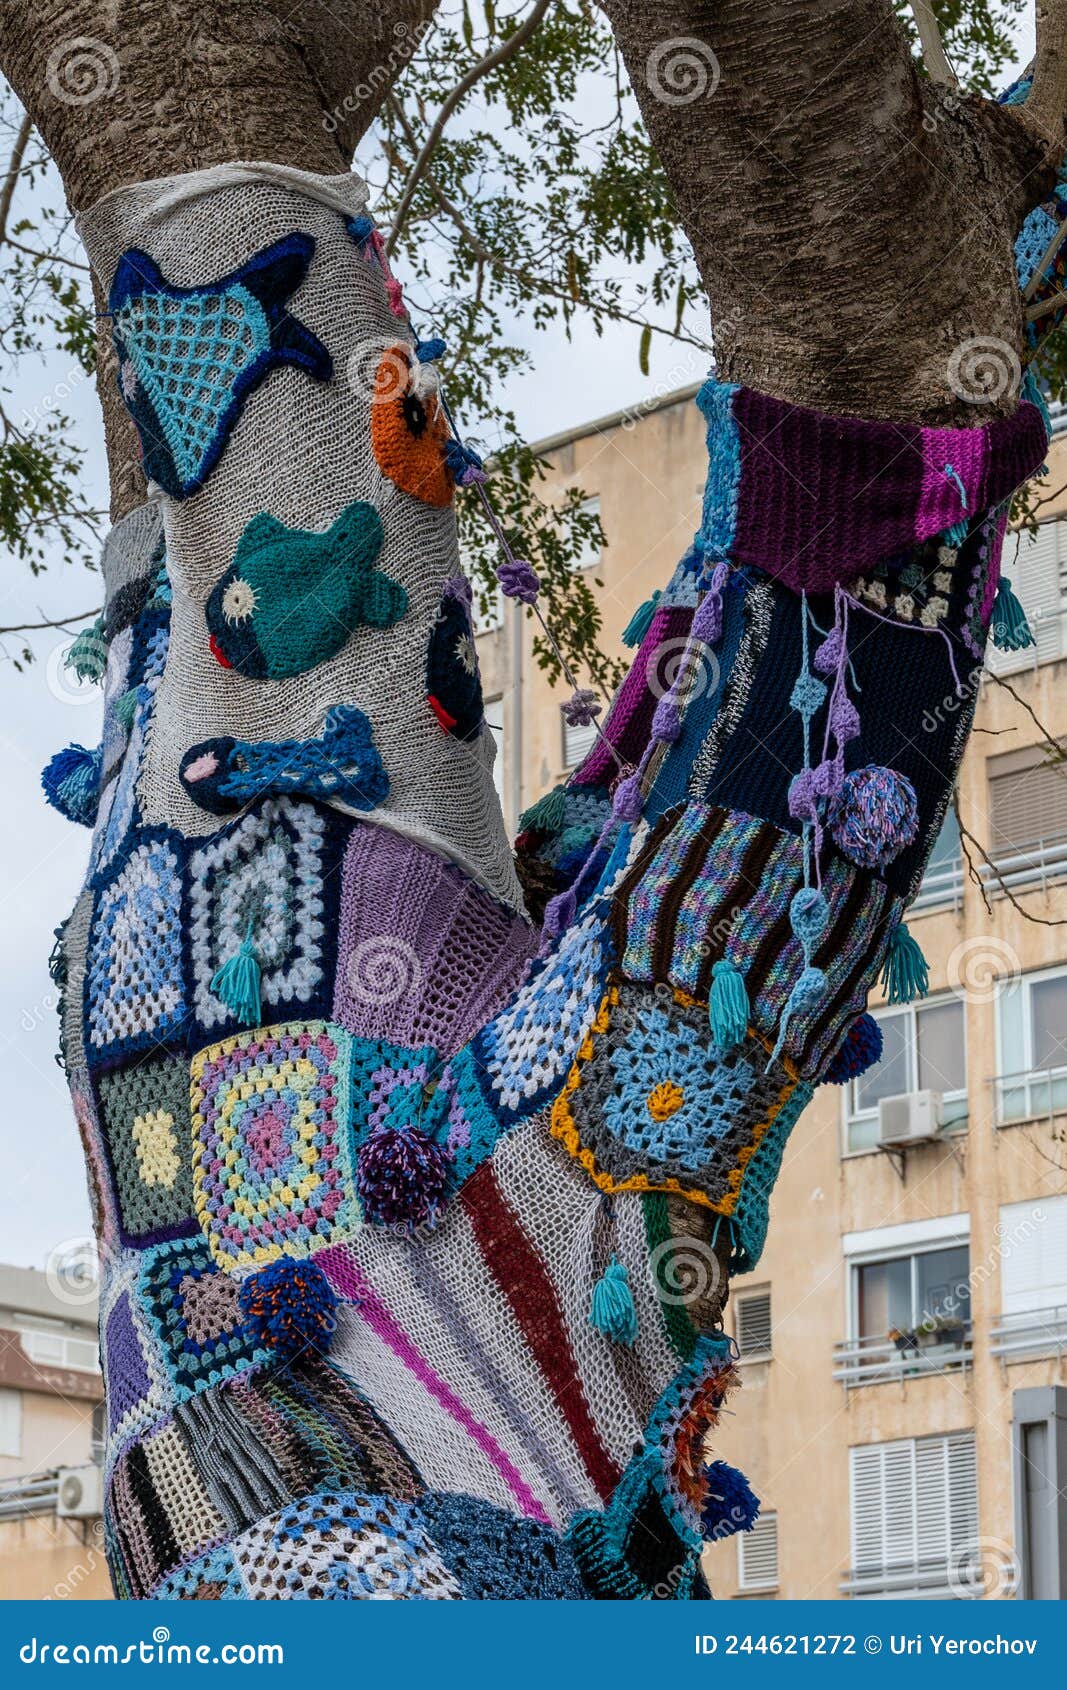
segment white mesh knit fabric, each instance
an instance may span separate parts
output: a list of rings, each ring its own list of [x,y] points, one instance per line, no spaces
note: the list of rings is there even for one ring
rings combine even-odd
[[[444,732],[425,700],[428,641],[445,580],[460,572],[454,514],[403,492],[378,469],[370,439],[371,387],[380,352],[410,335],[389,308],[380,270],[367,259],[345,224],[366,205],[366,186],[353,175],[327,178],[260,164],[222,167],[118,189],[78,219],[94,272],[109,291],[125,253],[146,255],[172,291],[202,288],[246,266],[275,243],[300,234],[314,241],[314,258],[283,311],[322,343],[333,362],[332,379],[314,380],[307,369],[279,362],[243,396],[234,422],[203,484],[182,499],[160,493],[173,602],[170,649],[158,696],[155,727],[140,778],[139,799],[147,822],[207,835],[218,820],[193,802],[177,778],[182,755],[194,744],[225,735],[244,740],[313,739],[331,704],[357,705],[367,715],[389,782],[389,795],[368,817],[450,856],[500,900],[520,909],[522,902],[492,780],[493,740],[485,731],[466,741]],[[375,506],[386,534],[375,565],[407,592],[407,612],[390,627],[357,626],[338,652],[301,673],[262,680],[222,667],[210,651],[205,607],[252,519],[266,512],[289,528],[323,534],[355,499]],[[174,396],[173,373],[184,354],[186,369],[211,373],[211,348],[194,340],[198,322],[177,303],[166,320],[157,301],[116,311],[116,328],[152,336],[154,398],[172,389],[176,463],[197,462],[209,433],[210,383]],[[232,350],[215,385],[224,386],[251,354],[256,303],[239,284],[231,290]],[[217,330],[219,312],[201,314]]]

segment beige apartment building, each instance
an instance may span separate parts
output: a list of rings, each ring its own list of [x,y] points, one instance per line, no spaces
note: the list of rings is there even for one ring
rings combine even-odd
[[[111,1596],[101,1533],[103,1394],[97,1342],[97,1301],[82,1282],[30,1269],[0,1266],[0,1599],[85,1599]]]
[[[944,829],[910,924],[931,965],[930,995],[910,1007],[878,1011],[886,1047],[881,1064],[848,1088],[822,1087],[795,1130],[773,1198],[768,1247],[755,1272],[734,1281],[728,1324],[740,1347],[743,1387],[717,1436],[717,1453],[744,1470],[764,1504],[756,1530],[710,1548],[708,1569],[718,1597],[1067,1596],[1067,1294],[1067,924],[1067,853],[1067,766],[1053,767],[1045,734],[1067,744],[1067,502],[1067,431],[1054,442],[1037,536],[1010,540],[1005,563],[1034,628],[1037,649],[992,660],[1006,687],[985,683],[958,789],[963,827],[985,847],[997,872],[971,847],[980,884],[968,871],[954,819]],[[687,387],[640,409],[588,423],[541,444],[559,487],[578,486],[598,506],[608,542],[603,555],[582,560],[603,582],[605,650],[623,655],[619,635],[637,604],[667,580],[698,524],[705,465],[703,421]],[[570,689],[549,686],[531,658],[532,628],[511,603],[479,640],[488,716],[499,734],[499,785],[509,823],[583,758],[591,736],[564,728],[560,708]]]

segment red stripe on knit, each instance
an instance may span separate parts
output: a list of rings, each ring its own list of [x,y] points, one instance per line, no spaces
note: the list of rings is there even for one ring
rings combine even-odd
[[[590,1412],[556,1292],[544,1264],[500,1188],[491,1162],[485,1162],[468,1180],[460,1194],[482,1255],[503,1293],[569,1427],[590,1478],[603,1500],[607,1501],[618,1484],[622,1471],[605,1447]]]

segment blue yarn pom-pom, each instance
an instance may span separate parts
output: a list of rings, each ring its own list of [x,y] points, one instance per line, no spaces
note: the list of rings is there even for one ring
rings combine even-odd
[[[864,1073],[881,1059],[883,1048],[883,1036],[881,1028],[871,1015],[864,1013],[853,1023],[822,1077],[822,1083],[842,1085]]]
[[[870,869],[881,869],[897,857],[917,836],[919,821],[915,791],[910,781],[893,769],[877,765],[870,765],[847,774],[837,797],[830,804],[831,835],[843,854],[859,866]]]
[[[716,1541],[740,1531],[747,1532],[751,1530],[760,1512],[760,1503],[745,1477],[740,1471],[720,1459],[704,1468],[707,1491],[701,1519],[703,1536],[706,1541]]]
[[[42,772],[42,786],[48,802],[69,820],[90,827],[94,825],[98,807],[103,754],[100,749],[92,751],[75,744],[57,753]]]
[[[314,1262],[283,1257],[246,1278],[239,1287],[239,1303],[246,1330],[254,1345],[272,1350],[283,1359],[291,1359],[307,1348],[323,1354],[328,1350],[334,1333],[337,1298],[324,1273]]]

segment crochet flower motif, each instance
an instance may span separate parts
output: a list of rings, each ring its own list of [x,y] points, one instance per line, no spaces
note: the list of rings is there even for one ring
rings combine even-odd
[[[632,1008],[632,1029],[617,1040],[611,1053],[611,1088],[603,1099],[605,1125],[625,1145],[660,1160],[675,1159],[692,1164],[700,1162],[709,1142],[729,1125],[729,1107],[715,1109],[709,1093],[707,1048],[694,1029],[652,1001]],[[734,1075],[734,1114],[739,1110],[755,1074],[749,1063],[740,1063]]]

